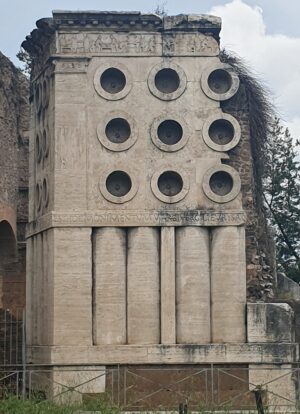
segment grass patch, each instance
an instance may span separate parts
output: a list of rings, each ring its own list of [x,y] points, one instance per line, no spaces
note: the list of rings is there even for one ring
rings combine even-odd
[[[15,397],[9,397],[0,401],[0,414],[71,414],[77,411],[101,411],[102,414],[118,414],[119,410],[111,406],[107,403],[100,400],[92,400],[84,403],[80,405],[59,405],[47,400],[43,401],[25,399],[25,400]]]

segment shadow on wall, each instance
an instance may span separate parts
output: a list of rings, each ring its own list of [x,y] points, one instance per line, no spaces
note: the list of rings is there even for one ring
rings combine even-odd
[[[8,221],[5,220],[0,222],[0,307],[5,309],[9,308],[9,301],[10,291],[9,287],[12,279],[16,277],[17,269],[17,249],[16,238],[12,228]]]

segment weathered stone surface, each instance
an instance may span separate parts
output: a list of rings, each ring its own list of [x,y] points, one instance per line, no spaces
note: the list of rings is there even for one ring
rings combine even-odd
[[[212,305],[211,309],[212,315],[212,342],[216,343],[223,342],[242,342],[246,340],[245,308],[246,298],[245,250],[245,235],[243,227],[228,227],[215,228],[212,233],[211,260],[211,297]]]
[[[29,350],[29,361],[36,361],[37,364],[43,364],[44,362],[56,364],[95,364],[95,361],[100,364],[115,364],[115,360],[122,364],[191,364],[195,363],[199,364],[216,363],[229,364],[233,363],[240,364],[259,363],[273,364],[294,363],[299,357],[299,349],[298,344],[278,343],[245,343],[241,344],[216,344],[198,345],[194,344],[190,345],[142,345],[104,346],[73,346],[31,347]]]
[[[59,366],[61,367],[56,367],[52,370],[43,370],[33,371],[30,373],[31,383],[31,390],[43,391],[48,399],[52,399],[59,404],[78,404],[82,403],[82,394],[99,394],[105,392],[106,376],[106,372],[105,367],[97,366]]]
[[[108,344],[126,344],[127,339],[126,330],[126,262],[127,258],[126,245],[126,231],[119,228],[109,227],[95,230],[93,236],[93,272],[94,296],[93,300],[94,304],[93,336],[95,345]]]
[[[189,228],[178,228],[176,231],[176,294],[177,316],[177,343],[184,343],[188,344],[199,343],[203,344],[212,342],[211,333],[211,306],[210,277],[210,247],[208,230],[204,228],[191,227]]]
[[[290,279],[283,274],[278,271],[277,278],[277,292],[276,290],[278,301],[283,301],[288,303],[292,308],[294,312],[295,318],[295,338],[296,342],[300,343],[300,286],[294,281]]]
[[[175,227],[161,227],[161,246],[160,253],[161,255],[160,259],[161,263],[160,278],[161,302],[161,344],[176,344],[176,270],[175,259],[176,255],[175,250]]]
[[[284,300],[288,302],[295,302],[300,303],[300,285],[296,282],[286,276],[283,273],[279,272],[277,274],[277,295],[278,299]]]
[[[255,214],[253,177],[247,106],[239,103],[237,110],[227,107],[232,116],[223,114],[223,104],[240,93],[240,80],[231,66],[220,62],[218,39],[220,20],[209,16],[182,15],[164,18],[137,13],[63,12],[55,11],[52,19],[42,19],[23,45],[33,57],[33,90],[31,156],[30,162],[31,178],[28,271],[30,333],[28,343],[29,360],[38,363],[93,365],[140,364],[205,364],[294,363],[298,356],[298,347],[292,343],[246,343],[246,267],[253,280],[266,276],[271,267],[259,273],[259,266],[266,266],[256,244],[257,218]],[[267,296],[267,285],[261,295]]]
[[[249,365],[249,378],[250,390],[257,389],[261,390],[265,405],[267,405],[270,411],[279,412],[296,412],[298,404],[297,399],[297,382],[296,375],[297,375],[293,369],[293,365],[287,364],[283,364],[281,365]]]
[[[295,340],[294,323],[294,313],[291,307],[285,303],[247,303],[247,334],[248,342],[292,342]]]
[[[130,229],[128,235],[128,253],[127,276],[127,307],[128,344],[151,344],[159,343],[160,339],[160,316],[159,277],[159,234],[157,229],[146,227],[137,227],[139,228]]]

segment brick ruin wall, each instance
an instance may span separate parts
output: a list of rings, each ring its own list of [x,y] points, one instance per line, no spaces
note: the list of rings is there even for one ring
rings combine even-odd
[[[9,318],[20,318],[25,304],[25,270],[26,250],[25,233],[28,216],[28,177],[29,111],[28,97],[29,93],[29,82],[22,72],[18,69],[0,52],[0,306],[1,312],[0,316],[1,322],[5,314],[9,313]]]
[[[245,88],[241,81],[239,90],[236,95],[227,101],[222,102],[221,106],[223,111],[232,115],[237,119],[241,127],[241,139],[239,143],[236,147],[229,151],[229,164],[237,170],[241,179],[241,189],[243,196],[243,207],[247,213],[246,232],[246,247],[247,301],[252,302],[260,301],[269,302],[274,301],[276,277],[275,247],[271,231],[267,224],[261,191],[255,179],[255,160],[252,158],[249,108]]]

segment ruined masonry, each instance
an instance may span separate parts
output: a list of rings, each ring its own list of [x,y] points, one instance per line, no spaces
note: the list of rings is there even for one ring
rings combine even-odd
[[[15,328],[17,323],[22,316],[25,305],[25,291],[26,247],[25,232],[28,219],[28,141],[29,107],[28,103],[29,81],[0,51],[0,359],[1,363],[13,364],[19,361],[18,349],[22,349],[19,343],[20,335],[12,340],[12,332],[15,336]],[[10,329],[8,323],[15,327]]]
[[[212,16],[188,15],[161,17],[151,14],[129,13],[54,11],[53,17],[39,20],[36,28],[23,44],[32,60],[29,221],[27,236],[27,327],[28,363],[49,364],[54,368],[46,374],[55,381],[66,383],[72,379],[68,372],[58,372],[55,368],[76,365],[79,378],[88,379],[87,366],[151,366],[157,368],[155,381],[159,382],[167,368],[214,365],[248,368],[243,386],[251,390],[251,385],[279,375],[282,368],[290,368],[298,359],[298,345],[294,342],[292,309],[286,304],[247,302],[246,285],[250,262],[249,221],[253,191],[249,123],[246,103],[242,105],[240,81],[233,68],[219,59],[220,19]],[[291,374],[269,386],[272,392],[281,394],[291,401],[295,399],[295,384]],[[104,376],[100,381],[90,381],[88,394],[105,392],[107,381]],[[225,111],[222,105],[229,102],[235,107],[235,115]],[[242,153],[248,155],[244,163],[238,156]]]

